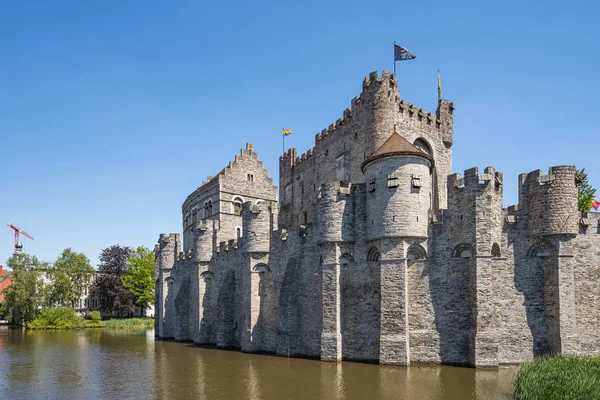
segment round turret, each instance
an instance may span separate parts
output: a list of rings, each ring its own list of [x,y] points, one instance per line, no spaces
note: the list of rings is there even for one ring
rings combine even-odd
[[[362,108],[368,113],[367,117],[370,122],[366,127],[366,136],[368,139],[366,143],[366,154],[372,154],[387,138],[394,125],[396,115],[398,111],[400,94],[398,89],[396,77],[387,71],[383,71],[380,78],[377,72],[372,72],[363,82],[363,90],[360,96]],[[353,110],[357,107],[353,106]]]
[[[195,223],[192,229],[194,253],[193,262],[210,262],[213,254],[214,245],[213,244],[213,226],[211,220],[206,220]]]
[[[242,215],[243,227],[243,235],[242,240],[244,252],[269,252],[270,248],[270,238],[271,214],[268,203],[261,203],[254,205],[250,202],[243,203]]]
[[[367,192],[367,239],[371,240],[386,237],[413,237],[426,238],[428,234],[428,221],[431,202],[432,185],[430,172],[433,161],[430,156],[414,146],[395,132],[389,139],[360,166],[366,178]]]
[[[542,175],[541,171],[534,171],[527,175],[529,188],[528,211],[528,226],[530,234],[535,235],[568,234],[576,234],[578,230],[578,191],[576,183],[577,170],[575,166],[556,166],[551,168],[551,175]]]
[[[350,187],[342,187],[339,182],[323,184],[321,187],[320,198],[318,204],[318,238],[319,242],[353,242],[355,238],[353,226],[354,214],[354,204],[351,196]]]
[[[162,269],[167,269],[172,268],[175,262],[176,258],[176,254],[178,250],[179,246],[180,235],[172,233],[168,235],[164,233],[160,235],[158,242],[158,248],[155,248],[155,267],[158,272]]]

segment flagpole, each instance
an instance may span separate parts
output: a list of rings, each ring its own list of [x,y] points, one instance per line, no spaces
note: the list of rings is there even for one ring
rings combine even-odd
[[[281,154],[285,154],[285,134],[283,132],[284,129],[282,129],[282,145],[283,153]]]
[[[394,61],[394,76],[396,76],[396,64],[395,51],[396,43],[394,40],[394,49],[393,53]]]

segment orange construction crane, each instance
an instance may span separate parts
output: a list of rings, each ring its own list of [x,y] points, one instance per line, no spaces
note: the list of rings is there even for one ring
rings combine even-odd
[[[34,240],[34,238],[30,235],[21,229],[9,223],[8,226],[9,227],[15,231],[14,238],[14,249],[15,255],[22,247],[22,245],[19,240],[19,235],[22,234],[26,237],[32,240]]]

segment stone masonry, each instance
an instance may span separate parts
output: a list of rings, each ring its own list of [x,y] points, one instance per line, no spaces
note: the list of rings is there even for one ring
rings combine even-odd
[[[161,234],[156,249],[156,336],[206,345],[330,361],[350,360],[385,364],[436,363],[487,367],[526,361],[536,356],[554,353],[600,355],[600,213],[578,213],[575,166],[555,166],[547,176],[538,170],[519,176],[519,204],[502,209],[503,176],[492,167],[466,170],[463,175],[452,174],[453,102],[440,99],[436,112],[429,112],[401,100],[396,78],[385,70],[382,74],[372,73],[363,81],[362,92],[336,122],[316,135],[315,146],[299,157],[293,148],[280,157],[279,193],[250,143],[217,175],[209,178],[183,202],[183,234]]]

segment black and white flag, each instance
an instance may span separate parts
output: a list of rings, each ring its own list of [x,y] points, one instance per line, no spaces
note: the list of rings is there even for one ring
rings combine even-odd
[[[398,61],[409,60],[416,58],[416,56],[411,53],[406,49],[398,45],[394,44],[394,61]]]

